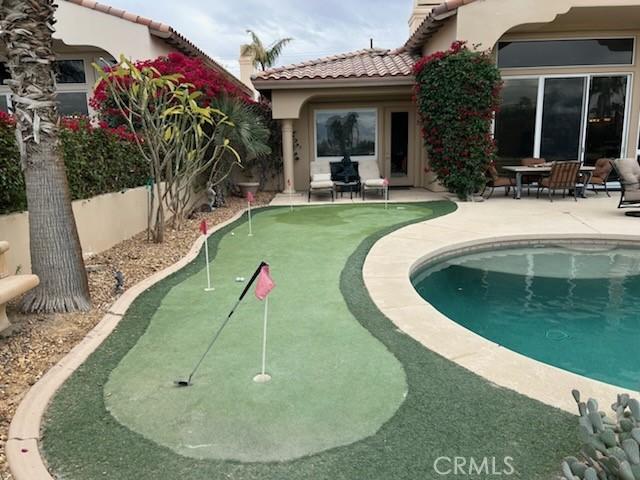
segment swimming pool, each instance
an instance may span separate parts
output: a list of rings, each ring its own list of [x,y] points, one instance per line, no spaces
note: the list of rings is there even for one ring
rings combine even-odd
[[[420,295],[447,317],[483,337],[509,349],[545,363],[604,382],[635,390],[640,387],[640,249],[608,245],[569,244],[565,245],[541,245],[523,248],[508,248],[464,254],[426,265],[412,276],[412,283]]]

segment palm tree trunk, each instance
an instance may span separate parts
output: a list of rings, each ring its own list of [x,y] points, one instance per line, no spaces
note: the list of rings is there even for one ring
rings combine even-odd
[[[69,192],[64,164],[58,144],[58,118],[55,100],[55,87],[52,63],[54,59],[51,35],[55,8],[52,0],[0,0],[0,14],[3,38],[7,46],[8,63],[11,73],[12,101],[17,122],[16,131],[24,171],[29,215],[30,244],[32,271],[40,277],[40,285],[25,297],[22,304],[23,310],[41,312],[65,312],[90,309],[90,298],[87,278]]]

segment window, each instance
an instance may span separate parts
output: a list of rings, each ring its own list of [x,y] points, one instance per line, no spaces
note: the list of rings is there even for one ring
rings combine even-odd
[[[317,111],[315,116],[316,132],[316,157],[342,157],[346,154],[356,157],[375,157],[377,152],[376,138],[377,134],[377,111],[372,109],[368,110],[360,109],[356,110],[333,110]]]
[[[500,42],[498,48],[498,67],[505,68],[542,67],[598,65],[628,65],[633,64],[634,45],[634,38],[624,38],[620,39],[594,39]]]
[[[58,92],[57,97],[59,114],[63,116],[80,115],[88,115],[87,96],[85,92]]]
[[[5,113],[9,113],[8,97],[9,96],[0,94],[0,111],[4,112]]]
[[[519,163],[520,159],[530,157],[534,151],[539,82],[538,78],[527,78],[525,79],[505,79],[502,92],[501,107],[499,112],[496,116],[495,133],[497,139],[498,155],[503,165]]]
[[[54,67],[56,76],[56,82],[59,84],[86,84],[86,78],[84,64],[84,60],[59,60],[54,63]]]

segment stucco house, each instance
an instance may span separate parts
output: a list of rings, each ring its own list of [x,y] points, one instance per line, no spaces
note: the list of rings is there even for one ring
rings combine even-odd
[[[97,78],[91,63],[104,61],[111,62],[122,54],[133,60],[149,59],[172,52],[181,52],[187,55],[200,57],[212,68],[219,72],[248,93],[250,89],[185,37],[168,25],[145,18],[138,15],[89,0],[57,0],[56,22],[54,36],[54,51],[57,57],[57,83],[59,110],[63,115],[80,114],[88,114],[90,110],[88,100]],[[10,77],[5,63],[4,46],[0,44],[0,110],[7,112],[11,107],[10,88],[3,82]]]
[[[282,120],[285,185],[302,191],[308,187],[310,160],[339,156],[327,141],[327,119],[354,112],[359,120],[359,140],[353,156],[375,158],[392,185],[435,187],[436,181],[428,171],[428,159],[424,153],[415,107],[412,103],[412,66],[418,57],[448,48],[454,40],[464,40],[483,49],[492,51],[505,82],[501,111],[494,124],[501,164],[518,162],[522,158],[534,156],[550,160],[579,159],[590,165],[598,158],[635,156],[638,151],[638,135],[640,115],[640,77],[636,45],[640,27],[640,0],[450,0],[442,3],[416,0],[409,21],[410,33],[405,45],[393,50],[367,49],[272,69],[252,76],[255,88],[272,99],[274,117]]]

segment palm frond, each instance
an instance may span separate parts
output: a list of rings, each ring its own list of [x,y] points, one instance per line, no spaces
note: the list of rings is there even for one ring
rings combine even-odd
[[[284,48],[287,45],[294,39],[288,37],[279,40],[274,43],[266,52],[264,63],[267,67],[272,67],[276,62],[278,57],[281,55]]]

